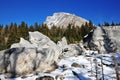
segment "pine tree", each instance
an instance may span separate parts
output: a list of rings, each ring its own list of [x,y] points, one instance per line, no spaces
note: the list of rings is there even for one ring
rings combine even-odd
[[[101,27],[101,24],[99,22],[98,26]]]
[[[114,22],[112,20],[111,26],[115,26]]]
[[[34,25],[35,32],[36,31],[40,31],[40,27],[38,23],[36,22]]]
[[[89,31],[88,26],[81,25],[83,26],[81,26],[81,30],[82,40],[86,34],[88,34]]]
[[[42,24],[42,26],[40,28],[40,32],[48,36],[49,36],[50,32],[48,26],[46,24]]]
[[[28,34],[28,29],[29,31],[28,26],[24,21],[22,21],[20,27],[20,31],[21,37],[26,38],[24,39],[28,39],[28,36],[27,38]]]
[[[2,35],[3,31],[3,25],[0,24],[0,37]]]
[[[0,50],[4,49],[3,48],[3,25],[0,25]]]
[[[90,20],[88,24],[89,28],[89,32],[90,31],[95,28],[91,20]]]
[[[111,25],[107,22],[104,22],[104,26],[109,26]]]
[[[32,25],[29,27],[29,31],[33,32],[34,31],[35,31],[34,27]]]

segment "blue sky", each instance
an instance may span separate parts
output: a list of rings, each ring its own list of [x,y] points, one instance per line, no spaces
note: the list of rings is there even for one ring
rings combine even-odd
[[[20,25],[21,21],[25,21],[27,24],[32,25],[36,22],[38,22],[40,24],[46,20],[46,17],[51,15],[56,12],[66,12],[71,13],[84,18],[90,20],[92,20],[94,24],[103,23],[104,21],[111,22],[113,21],[117,23],[118,22],[120,22],[120,0],[0,0],[0,24],[7,25],[5,24],[10,24],[11,22],[15,22]]]

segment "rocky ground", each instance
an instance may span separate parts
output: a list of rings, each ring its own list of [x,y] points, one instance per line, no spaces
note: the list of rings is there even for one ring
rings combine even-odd
[[[48,77],[49,79],[50,80],[93,80],[100,79],[98,80],[102,79],[103,75],[102,74],[102,64],[103,66],[104,80],[117,80],[116,78],[116,74],[114,66],[114,63],[111,57],[112,57],[113,53],[100,55],[96,55],[96,53],[93,54],[93,51],[87,51],[85,55],[75,56],[77,57],[72,57],[61,59],[59,63],[58,64],[58,68],[53,71],[49,73],[42,73],[44,72],[39,73],[26,75],[22,75],[17,78],[10,78],[6,79],[4,74],[0,75],[0,78],[3,80],[15,80],[13,79],[18,80],[47,80]],[[120,54],[116,53],[115,54],[116,58],[119,62],[120,60]],[[101,60],[101,56],[103,56],[103,59],[101,63]],[[120,65],[120,63],[118,64]],[[120,66],[118,67],[120,68]],[[42,79],[43,78],[45,79]]]
[[[119,49],[120,51],[119,44],[119,40],[116,38],[120,35],[115,35],[115,33],[120,31],[115,28],[109,27],[111,28],[101,28],[99,27],[94,30],[91,38],[86,40],[88,40],[85,44],[81,43],[77,44],[67,44],[67,41],[65,37],[60,41],[56,44],[46,36],[36,31],[34,32],[29,32],[29,39],[28,41],[22,38],[21,38],[19,43],[14,43],[16,44],[11,45],[11,48],[6,50],[0,51],[0,79],[3,80],[119,80],[120,72],[120,56]],[[85,38],[87,38],[88,34]]]

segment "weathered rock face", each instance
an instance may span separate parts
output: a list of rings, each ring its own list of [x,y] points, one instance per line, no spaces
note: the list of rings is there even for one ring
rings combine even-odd
[[[46,61],[48,57],[47,53],[37,53],[35,49],[29,48],[11,48],[13,49],[9,49],[1,53],[0,62],[0,66],[1,64],[0,69],[1,69],[0,72],[5,72],[10,73],[16,75],[23,75],[31,73],[35,71],[40,72],[50,72],[57,68],[57,67],[56,63],[50,61],[48,62]],[[54,61],[54,58],[53,59]]]
[[[27,74],[31,73],[35,71],[40,72],[50,72],[55,69],[57,68],[57,66],[55,62],[57,62],[58,58],[60,54],[59,48],[57,48],[57,45],[46,36],[36,31],[37,32],[30,32],[29,35],[30,39],[29,41],[25,40],[22,38],[21,38],[19,43],[14,43],[16,44],[11,45],[11,49],[10,49],[3,51],[0,52],[1,53],[0,56],[0,72],[8,72],[14,74],[12,73],[20,75]]]
[[[103,31],[101,27],[97,27],[94,31],[93,34],[92,39],[89,44],[91,49],[96,50],[98,50],[106,51],[104,47],[104,39],[103,35],[104,35]],[[102,50],[102,49],[103,49],[104,50]]]
[[[10,72],[20,74],[26,74],[26,72],[29,73],[31,73],[34,69],[36,67],[35,63],[36,64],[35,60],[36,61],[35,59],[37,58],[36,50],[35,49],[31,49],[19,48],[15,48],[17,49],[13,48],[13,49],[16,49],[12,51],[11,54],[11,55],[9,55],[9,59],[10,63],[9,63],[7,71]],[[9,50],[8,51],[8,52],[4,54],[9,54],[10,54],[10,51],[11,50],[13,50],[11,49]]]
[[[120,34],[120,26],[116,26],[112,27],[112,26],[108,28],[104,27],[106,28],[104,28],[105,32],[108,37],[107,36],[106,41],[107,45],[105,46],[108,51],[111,51],[120,52],[120,36],[119,38]]]
[[[14,43],[16,44],[11,45],[11,48],[3,51],[0,51],[0,72],[6,72],[12,74],[11,76],[16,75],[20,75],[29,74],[35,72],[50,72],[57,68],[57,63],[61,58],[73,56],[78,55],[81,53],[81,48],[78,46],[74,44],[72,44],[68,45],[65,36],[60,42],[59,40],[57,45],[46,36],[36,31],[34,32],[29,32],[29,41],[25,40],[26,39],[21,38],[19,43]]]
[[[119,35],[120,31],[120,26],[111,26],[107,27],[98,27],[94,30],[92,38],[89,43],[89,45],[90,49],[94,50],[98,50],[103,53],[108,52],[120,52],[120,43],[119,39],[120,33]]]

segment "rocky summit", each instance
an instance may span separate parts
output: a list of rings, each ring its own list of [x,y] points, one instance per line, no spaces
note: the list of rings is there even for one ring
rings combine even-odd
[[[73,14],[62,12],[57,12],[59,13],[54,13],[53,16],[48,16],[45,22],[43,23],[45,24],[49,27],[47,28],[50,28],[54,26],[61,27],[65,28],[70,24],[77,26],[81,26],[81,25],[86,23],[87,22],[88,22],[86,19],[79,17]]]

